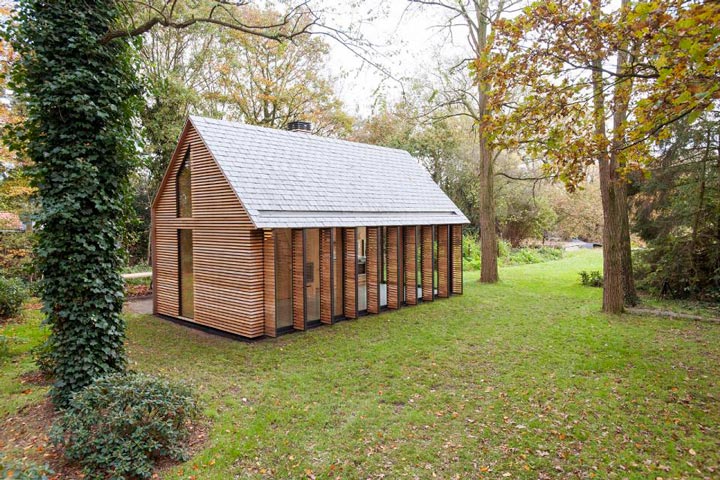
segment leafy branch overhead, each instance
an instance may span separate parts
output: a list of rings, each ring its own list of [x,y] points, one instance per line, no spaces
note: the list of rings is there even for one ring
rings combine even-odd
[[[120,21],[101,37],[100,42],[104,44],[118,38],[138,36],[148,32],[157,26],[178,29],[184,29],[200,23],[211,24],[257,36],[278,41],[291,40],[298,36],[309,33],[312,27],[318,24],[319,18],[310,7],[308,0],[289,7],[278,19],[268,23],[261,21],[251,13],[255,10],[249,0],[203,0],[188,2],[177,0],[144,1],[140,0],[124,0],[118,3],[125,13]]]

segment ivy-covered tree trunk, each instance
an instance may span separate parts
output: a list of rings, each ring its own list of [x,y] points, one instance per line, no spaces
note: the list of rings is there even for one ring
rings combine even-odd
[[[65,406],[72,394],[101,376],[123,369],[125,364],[124,345],[125,326],[122,318],[123,284],[118,272],[121,260],[119,243],[124,196],[135,150],[131,122],[136,89],[131,50],[126,40],[120,39],[102,45],[99,40],[118,19],[117,2],[100,0],[19,0],[17,21],[10,32],[11,42],[22,58],[13,71],[14,90],[27,105],[27,120],[19,131],[17,148],[24,148],[34,163],[34,178],[41,206],[39,222],[37,256],[43,277],[42,294],[47,323],[52,327],[50,339],[55,380],[51,393],[57,406]]]

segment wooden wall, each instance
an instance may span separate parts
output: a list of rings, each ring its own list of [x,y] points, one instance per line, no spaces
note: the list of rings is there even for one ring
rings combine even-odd
[[[327,324],[333,323],[333,306],[334,292],[332,280],[334,276],[332,258],[333,228],[324,228],[320,230],[320,298],[320,319],[322,323]]]
[[[463,294],[463,258],[462,253],[463,231],[463,225],[451,225],[451,251],[452,277],[452,282],[451,286],[452,294]]]
[[[405,272],[406,294],[406,303],[409,305],[416,305],[418,301],[417,294],[417,227],[411,226],[409,227],[404,227],[404,258]]]
[[[344,315],[348,318],[354,319],[358,317],[357,300],[357,232],[356,228],[344,228],[344,255]]]
[[[380,270],[380,247],[379,243],[380,227],[367,227],[367,258],[366,262],[367,282],[367,296],[368,300],[367,311],[372,314],[376,314],[380,312],[380,301],[379,282],[381,273]]]
[[[178,265],[178,228],[193,229],[193,262],[195,295],[194,318],[192,322],[248,337],[262,336],[265,332],[263,261],[263,231],[255,229],[237,197],[192,126],[188,125],[180,140],[180,145],[174,156],[153,206],[152,216],[154,221],[152,229],[154,285],[155,292],[154,309],[155,313],[179,318]],[[176,218],[176,174],[188,147],[191,147],[192,218]]]
[[[423,301],[432,301],[434,298],[434,281],[433,268],[434,260],[433,245],[434,241],[433,228],[432,226],[421,226],[421,261],[422,275],[421,279],[422,285],[422,297]]]

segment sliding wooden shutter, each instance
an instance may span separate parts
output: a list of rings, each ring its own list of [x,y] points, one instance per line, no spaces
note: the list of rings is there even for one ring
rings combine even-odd
[[[367,227],[367,245],[366,272],[367,294],[367,309],[368,313],[376,314],[380,312],[379,280],[381,275],[379,258],[380,252],[379,243],[380,227]]]
[[[422,272],[422,297],[423,301],[432,301],[434,298],[434,285],[433,266],[434,260],[433,245],[434,241],[433,234],[433,227],[430,225],[421,226],[421,242]]]
[[[417,295],[417,226],[404,227],[404,254],[406,293],[406,303],[409,305],[416,305],[418,300]]]
[[[463,294],[463,254],[462,250],[463,234],[463,225],[452,225],[451,230],[451,245],[452,271],[451,280],[452,278],[451,288],[452,294]]]
[[[402,257],[401,259],[399,231],[402,227],[387,227],[387,305],[389,309],[396,309],[400,307],[401,303],[401,293],[402,289],[401,268]]]
[[[448,225],[437,225],[438,261],[438,297],[447,298],[450,294],[450,265],[449,244],[450,240],[449,235],[449,229]]]
[[[345,254],[344,263],[344,278],[345,282],[344,295],[344,313],[347,318],[357,318],[358,314],[357,303],[357,232],[356,228],[344,228],[344,250]]]
[[[333,280],[334,276],[334,267],[332,259],[333,229],[329,228],[320,229],[320,319],[323,324],[333,324],[334,296]]]
[[[293,297],[293,327],[298,330],[305,330],[305,325],[305,269],[304,247],[305,231],[300,229],[292,231],[292,247],[293,279],[292,283]]]

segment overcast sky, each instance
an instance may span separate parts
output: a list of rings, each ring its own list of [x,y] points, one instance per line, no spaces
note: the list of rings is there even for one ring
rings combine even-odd
[[[410,77],[416,78],[435,69],[439,54],[448,58],[460,55],[467,45],[464,36],[460,35],[455,38],[454,45],[448,41],[446,31],[434,27],[444,22],[442,9],[412,5],[406,0],[365,0],[357,7],[346,5],[335,6],[327,20],[343,29],[350,25],[357,28],[365,39],[376,45],[368,57],[381,66],[390,76],[364,61],[338,42],[331,41],[331,61],[328,67],[332,73],[340,78],[337,84],[337,93],[345,103],[350,113],[366,116],[371,112],[377,91],[382,91],[391,101],[400,98],[402,90],[399,80]],[[345,4],[350,2],[337,2]]]

